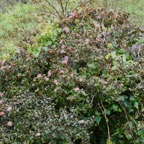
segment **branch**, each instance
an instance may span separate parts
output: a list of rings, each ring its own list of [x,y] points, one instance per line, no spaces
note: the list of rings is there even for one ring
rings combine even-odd
[[[63,15],[64,16],[65,11],[64,10],[63,3],[62,5],[62,0],[59,0],[61,7]]]
[[[55,11],[58,15],[60,18],[61,16],[55,7],[47,0],[46,0],[48,3]]]
[[[118,101],[119,104],[122,108],[127,119],[128,121],[129,119],[129,117],[128,113],[120,101]]]
[[[108,134],[108,141],[111,141],[110,134],[110,129],[108,123],[108,119],[105,113],[105,109],[102,102],[101,101],[99,105],[101,110],[104,115],[104,116],[106,123]],[[102,105],[102,109],[101,107]]]
[[[69,0],[67,0],[66,2],[65,9],[65,13],[67,11],[67,7],[69,2]]]

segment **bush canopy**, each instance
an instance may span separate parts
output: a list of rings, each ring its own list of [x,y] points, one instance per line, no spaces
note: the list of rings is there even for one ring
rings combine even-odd
[[[131,51],[131,47],[138,42],[142,34],[141,29],[130,24],[128,20],[128,14],[102,8],[88,8],[85,5],[71,12],[58,23],[51,24],[51,27],[47,26],[47,32],[36,37],[40,46],[37,55],[31,55],[24,51],[18,53],[9,61],[0,60],[0,99],[1,104],[0,121],[1,125],[0,130],[0,140],[5,144],[16,144],[20,143],[29,144],[38,144],[42,143],[59,144],[124,144],[137,144],[144,143],[144,128],[142,127],[144,96],[144,61],[142,53],[137,53],[134,57]]]

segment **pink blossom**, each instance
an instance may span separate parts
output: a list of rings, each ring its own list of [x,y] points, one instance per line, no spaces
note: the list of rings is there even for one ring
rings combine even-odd
[[[78,12],[75,11],[71,12],[69,18],[77,18],[77,13]]]
[[[70,74],[70,75],[73,79],[74,74]]]
[[[65,50],[63,48],[60,52],[61,54],[65,53]]]
[[[84,120],[80,120],[79,123],[79,124],[83,124],[85,121]]]
[[[19,77],[22,75],[19,73],[16,75]]]
[[[95,24],[96,29],[97,28],[100,28],[100,24]]]
[[[102,78],[99,82],[104,85],[108,84],[108,82],[103,79]]]
[[[39,137],[41,134],[40,133],[36,133],[35,137]]]
[[[3,102],[3,100],[0,100],[0,104],[4,103]]]
[[[47,81],[50,79],[47,77],[44,78],[46,82]]]
[[[42,76],[42,74],[38,74],[37,77],[37,78],[41,78]]]
[[[89,39],[85,39],[85,42],[88,43],[89,43],[90,40]]]
[[[4,65],[6,61],[4,60],[0,60],[0,64],[3,65]]]
[[[97,52],[97,48],[94,48],[94,52]]]
[[[67,63],[69,59],[69,57],[67,56],[65,56],[63,61],[62,62],[63,64],[67,64]]]
[[[0,91],[0,97],[4,96],[3,95],[2,91],[1,93]]]
[[[122,87],[125,85],[121,83],[120,82],[119,86]]]
[[[78,122],[78,118],[74,118],[76,122],[77,120]]]
[[[58,85],[58,81],[56,80],[52,81],[54,82],[54,84]]]
[[[65,44],[64,46],[63,44],[61,48],[63,49],[66,48]]]
[[[7,124],[7,126],[11,127],[13,125],[12,121],[9,121]]]
[[[72,17],[74,16],[69,16],[70,19],[74,18]]]
[[[78,80],[81,82],[84,80],[81,78]]]
[[[55,94],[59,89],[60,88],[55,88],[54,90]]]
[[[64,27],[63,30],[64,32],[69,33],[70,31],[68,27]]]
[[[77,88],[74,88],[75,93],[76,92],[80,90],[79,87],[75,87]]]
[[[0,117],[3,117],[5,114],[3,111],[0,111]]]
[[[10,105],[8,108],[7,106],[7,111],[11,111],[12,109],[12,107]]]
[[[67,49],[71,52],[72,52],[72,48],[70,47]]]
[[[59,72],[60,76],[62,74],[64,74],[64,72],[65,71],[61,70]]]
[[[49,78],[52,74],[52,72],[53,71],[49,70],[47,75],[48,75]]]

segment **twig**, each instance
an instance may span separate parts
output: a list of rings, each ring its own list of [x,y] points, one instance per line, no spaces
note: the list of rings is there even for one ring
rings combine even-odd
[[[54,6],[47,0],[46,0],[48,3],[55,11],[58,15],[60,18],[61,16]]]
[[[127,119],[128,120],[129,120],[127,111],[126,110],[123,106],[121,102],[119,100],[118,102],[119,104],[122,108]]]
[[[69,2],[69,0],[66,1],[65,9],[65,13],[66,13],[68,4]]]
[[[108,119],[105,113],[105,109],[103,103],[101,101],[99,105],[101,110],[104,115],[104,116],[106,123],[108,134],[108,141],[111,141],[110,134],[110,129],[108,123]],[[103,110],[101,109],[103,108]],[[101,107],[102,105],[102,108]]]
[[[63,15],[63,17],[65,13],[63,5],[62,0],[59,0],[61,7]]]

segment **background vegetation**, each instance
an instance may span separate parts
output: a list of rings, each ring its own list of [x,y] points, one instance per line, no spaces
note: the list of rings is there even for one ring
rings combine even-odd
[[[58,0],[52,1],[45,0],[25,1],[11,1],[11,4],[8,0],[1,3],[2,9],[0,20],[0,37],[1,39],[0,46],[0,121],[1,125],[0,130],[0,144],[20,144],[18,143],[31,144],[47,143],[54,144],[139,144],[144,143],[144,126],[143,122],[144,116],[144,53],[143,36],[144,32],[143,27],[143,0],[139,1],[132,1],[128,0],[124,1],[107,0],[99,1],[98,0],[84,1],[66,0],[62,1]]]

